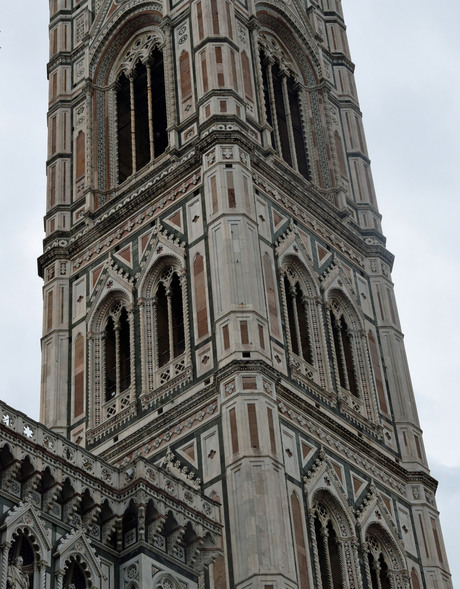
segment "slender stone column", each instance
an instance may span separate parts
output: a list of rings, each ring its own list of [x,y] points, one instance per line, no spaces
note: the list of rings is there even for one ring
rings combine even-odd
[[[297,344],[298,355],[303,358],[300,334],[299,318],[298,316],[296,296],[296,290],[295,286],[290,288],[289,296],[291,296],[291,301],[294,318],[295,329],[295,333],[291,337],[296,338]]]
[[[283,99],[286,116],[287,129],[288,133],[290,152],[292,163],[292,167],[296,170],[298,170],[297,153],[296,155],[294,135],[293,132],[292,117],[289,100],[289,94],[287,86],[287,76],[285,73],[282,77],[282,85]]]
[[[169,363],[174,357],[174,339],[172,319],[172,293],[169,287],[167,294],[167,301],[168,323],[168,327],[169,349]]]
[[[151,65],[148,61],[146,65],[147,75],[147,84],[148,106],[148,113],[149,133],[150,155],[150,162],[155,158],[154,141],[154,135],[153,112],[152,87],[151,72]]]
[[[327,589],[334,589],[333,584],[331,564],[328,544],[329,534],[327,526],[322,526],[321,531],[321,540],[323,544],[324,557],[325,563],[327,580],[328,584]]]
[[[12,545],[8,542],[2,546],[2,553],[1,572],[1,576],[0,589],[6,589],[7,585],[8,562],[9,551],[11,546]]]
[[[121,377],[120,372],[120,328],[119,317],[114,327],[115,335],[115,357],[116,379],[116,394],[118,395],[120,392],[120,381]]]
[[[56,584],[55,589],[63,589],[63,581],[65,573],[65,571],[61,569],[59,569],[56,573]]]
[[[38,564],[39,574],[39,589],[46,589],[46,572],[47,562],[45,561],[40,561],[39,566]]]
[[[131,138],[132,160],[132,170],[133,174],[137,171],[136,154],[136,149],[135,116],[135,103],[134,80],[134,74],[133,72],[129,75],[130,95],[130,103],[131,125]]]
[[[272,122],[273,128],[273,133],[275,145],[275,149],[278,155],[282,157],[281,143],[280,141],[278,123],[277,121],[276,104],[273,83],[273,79],[272,70],[273,60],[269,60],[267,67],[267,76],[269,95],[269,105],[271,113]]]

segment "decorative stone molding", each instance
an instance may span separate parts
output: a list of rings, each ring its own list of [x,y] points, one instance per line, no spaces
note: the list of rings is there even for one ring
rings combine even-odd
[[[29,537],[33,539],[34,545],[38,560],[49,560],[50,552],[52,547],[51,542],[51,534],[49,529],[46,529],[38,511],[31,502],[19,503],[17,506],[12,508],[8,513],[0,529],[2,544],[12,544],[13,538],[27,530]]]
[[[285,401],[281,401],[278,406],[281,413],[303,430],[307,430],[311,436],[318,440],[318,443],[328,447],[336,453],[343,457],[344,462],[353,462],[370,475],[371,478],[377,478],[405,498],[406,496],[406,487],[400,479],[396,479],[394,475],[386,471],[358,449],[348,444],[314,421],[309,417],[305,417],[298,411],[287,405]]]

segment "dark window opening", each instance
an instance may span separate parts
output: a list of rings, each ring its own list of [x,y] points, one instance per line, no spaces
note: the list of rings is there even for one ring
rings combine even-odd
[[[339,546],[335,530],[330,519],[324,527],[318,516],[315,519],[315,533],[322,586],[332,589],[344,589],[344,585],[342,575],[342,570],[339,551]]]
[[[281,74],[278,64],[274,64],[272,67],[272,71],[274,94],[276,114],[279,135],[281,147],[281,157],[292,167],[292,163],[288,126],[286,115],[286,108],[283,93]]]
[[[118,81],[117,98],[117,133],[118,155],[118,171],[120,183],[132,174],[132,149],[131,126],[130,88],[129,79],[123,73]]]
[[[175,273],[171,283],[171,297],[172,319],[172,328],[174,351],[174,357],[181,355],[185,350],[185,342],[184,321],[182,299],[182,292],[179,277]]]
[[[148,106],[147,71],[145,65],[139,62],[136,67],[133,84],[134,88],[135,133],[136,159],[136,169],[142,169],[150,160],[150,156]]]
[[[268,124],[273,128],[273,119],[271,110],[272,106],[270,99],[267,71],[267,67],[262,67],[263,88],[265,105],[266,115]],[[274,143],[273,136],[272,132],[272,143]]]
[[[327,525],[328,537],[328,545],[329,557],[331,566],[332,580],[334,589],[343,589],[342,576],[341,571],[340,558],[338,546],[337,541],[337,536],[330,520]]]
[[[179,275],[170,268],[165,270],[164,274],[168,281],[167,286],[162,282],[159,283],[156,294],[156,314],[157,336],[157,350],[158,366],[162,367],[185,352],[185,333],[182,290]]]
[[[313,360],[311,347],[309,333],[309,324],[302,291],[298,282],[296,285],[296,302],[298,321],[300,344],[301,344],[302,356],[306,361],[312,364]]]
[[[260,55],[262,70],[262,75],[265,109],[268,124],[272,127],[272,145],[279,156],[308,180],[312,178],[309,170],[307,150],[301,112],[301,106],[298,86],[290,70],[282,70],[277,62],[269,59],[262,51]]]
[[[25,533],[19,535],[14,542],[9,551],[8,560],[8,564],[16,567],[21,574],[27,577],[28,583],[28,587],[31,589],[34,583],[34,578],[35,554],[29,537]]]
[[[118,177],[118,182],[122,183],[135,172],[145,167],[149,162],[163,153],[168,144],[164,70],[162,53],[154,48],[147,63],[138,62],[130,78],[124,72],[119,76],[116,96],[117,112]],[[134,130],[131,126],[134,119]]]
[[[316,516],[315,521],[315,532],[318,554],[318,558],[320,565],[321,582],[323,587],[329,587],[328,574],[326,565],[327,559],[325,545],[323,541],[322,531],[322,527],[320,521]]]
[[[298,92],[295,87],[292,80],[289,80],[288,87],[288,92],[291,115],[293,135],[298,168],[298,170],[307,180],[311,179],[308,167],[307,154],[304,138],[302,126],[301,114],[299,102]]]
[[[388,572],[388,567],[381,552],[377,561],[372,554],[368,552],[368,560],[372,584],[372,589],[391,589],[391,584]]]
[[[154,137],[154,157],[157,157],[164,152],[168,144],[167,125],[165,84],[163,56],[159,50],[154,50],[152,53],[151,73],[152,101],[152,110]]]
[[[119,352],[120,360],[120,390],[123,391],[129,387],[131,383],[130,356],[130,331],[127,311],[124,307],[121,312],[119,323],[120,327],[120,348]]]
[[[385,561],[384,560],[383,554],[380,554],[379,560],[380,570],[380,579],[381,589],[392,589],[392,588],[388,572],[388,567]]]
[[[105,336],[105,356],[106,378],[106,391],[105,400],[108,401],[115,396],[116,392],[116,339],[113,318],[109,317],[107,324]]]
[[[358,396],[357,383],[356,384],[355,372],[353,362],[353,355],[348,327],[344,318],[342,314],[340,325],[341,329],[341,335],[344,354],[345,365],[347,373],[348,382],[348,386],[350,391],[353,395]]]
[[[341,387],[350,391],[355,397],[359,396],[354,364],[352,344],[348,326],[342,314],[338,320],[331,311],[331,323],[332,327],[334,348],[338,371],[339,382]]]
[[[289,330],[291,341],[292,352],[301,357],[308,363],[313,364],[313,357],[310,336],[310,329],[307,309],[302,290],[298,281],[293,288],[288,280],[285,276],[284,285],[286,298]]]
[[[86,589],[87,585],[86,578],[85,574],[80,564],[73,560],[72,560],[70,565],[65,576],[63,585],[64,589]]]
[[[116,394],[125,390],[131,385],[130,329],[128,315],[126,308],[122,307],[117,319],[109,315],[107,322],[105,332],[105,402],[109,401],[116,396]]]
[[[168,315],[168,305],[166,291],[164,284],[160,283],[157,293],[157,300],[156,304],[157,316],[157,327],[158,339],[157,343],[158,347],[158,365],[161,367],[168,363],[170,359],[169,342]]]

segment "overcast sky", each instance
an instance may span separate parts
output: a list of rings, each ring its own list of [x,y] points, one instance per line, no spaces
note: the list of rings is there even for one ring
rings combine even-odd
[[[396,255],[393,277],[426,448],[433,476],[440,481],[437,497],[454,585],[460,582],[460,568],[458,530],[460,526],[460,347],[458,342],[460,267],[457,244],[460,232],[460,197],[456,175],[460,167],[460,84],[458,63],[460,59],[460,0],[446,0],[437,3],[427,0],[342,0],[353,61],[378,199],[388,248]],[[0,94],[0,197],[3,222],[0,235],[0,265],[3,286],[0,290],[0,319],[2,372],[0,398],[37,419],[39,412],[41,306],[41,280],[37,278],[36,259],[41,251],[45,202],[46,118],[48,88],[46,80],[48,7],[47,0],[2,1],[0,7],[0,69],[2,76]]]

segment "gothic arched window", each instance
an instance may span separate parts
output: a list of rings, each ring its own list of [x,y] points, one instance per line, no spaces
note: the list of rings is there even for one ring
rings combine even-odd
[[[157,329],[157,357],[158,367],[162,367],[180,355],[185,351],[185,343],[184,322],[182,300],[182,290],[179,277],[171,268],[167,268],[162,274],[162,278],[158,285],[156,292],[156,302],[155,306]]]
[[[385,554],[384,556],[384,551],[379,541],[376,537],[371,535],[367,538],[368,548],[368,563],[370,578],[371,576],[372,589],[392,589],[392,585],[389,574],[389,568]]]
[[[330,316],[333,339],[333,346],[338,372],[338,379],[341,387],[347,390],[357,397],[359,396],[356,376],[354,364],[354,358],[351,338],[352,334],[343,313],[334,313],[331,309]]]
[[[87,577],[81,563],[76,561],[73,557],[70,561],[65,573],[63,585],[63,589],[87,589],[88,585]]]
[[[292,284],[285,275],[284,282],[289,329],[290,335],[292,352],[306,361],[311,364],[313,363],[313,356],[312,352],[310,330],[308,312],[308,302],[305,297],[298,281]]]
[[[105,401],[109,401],[119,393],[127,389],[131,385],[130,350],[130,329],[128,315],[125,307],[118,301],[112,305],[106,324],[105,329]]]
[[[291,70],[272,56],[267,54],[262,50],[260,54],[265,107],[267,121],[272,129],[272,144],[277,154],[309,181],[311,178],[308,163],[307,148],[302,120],[302,107],[300,93],[301,89],[296,76]]]
[[[280,283],[284,322],[287,327],[286,332],[287,345],[289,352],[290,368],[294,377],[303,383],[312,380],[321,386],[329,390],[331,386],[330,377],[326,363],[327,359],[326,342],[323,323],[319,314],[319,288],[314,276],[296,255],[289,254],[281,260],[281,278]],[[269,306],[277,301],[270,301],[270,291],[267,283],[267,292]]]
[[[36,561],[35,552],[30,538],[27,533],[20,532],[17,536],[9,551],[8,560],[8,567],[7,578],[10,583],[16,582],[16,586],[22,589],[33,588],[34,584],[34,572]]]
[[[92,401],[89,405],[91,409],[91,421],[93,427],[97,427],[123,410],[133,409],[134,379],[133,328],[133,313],[125,294],[119,291],[114,291],[109,296],[104,298],[97,307],[94,315],[89,324],[90,328],[88,336],[89,348],[89,373],[88,386]]]
[[[342,589],[346,586],[344,582],[342,570],[339,546],[337,539],[337,534],[326,507],[323,503],[319,502],[316,506],[315,511],[314,527],[315,531],[315,540],[318,554],[317,573],[321,578],[322,587],[325,589]]]
[[[176,261],[171,258],[162,260],[148,273],[145,285],[141,287],[142,294],[140,307],[142,332],[143,362],[143,395],[150,395],[158,387],[185,377],[186,371],[187,327],[185,316],[186,306],[185,293],[183,287],[182,272]]]
[[[346,294],[342,288],[332,288],[328,296],[326,321],[328,325],[331,362],[333,369],[340,410],[355,417],[359,415],[368,420],[375,423],[378,417],[377,392],[371,364],[371,352],[364,327],[364,320],[358,308]]]
[[[118,77],[116,93],[117,130],[118,158],[118,182],[121,183],[164,152],[167,146],[168,140],[167,136],[165,84],[163,60],[163,55],[156,47],[146,59],[137,62],[134,68],[128,71],[123,70]]]

